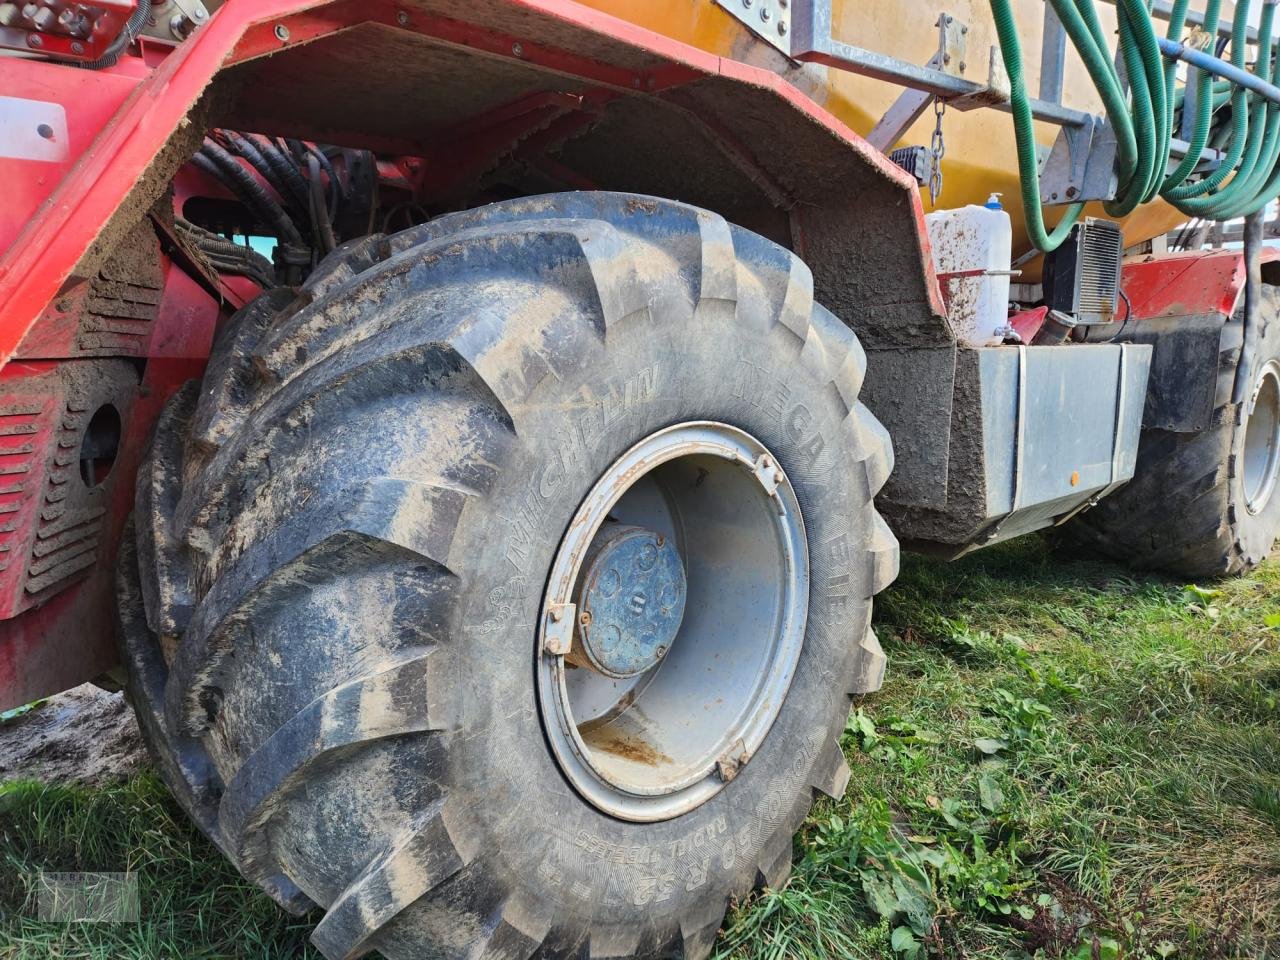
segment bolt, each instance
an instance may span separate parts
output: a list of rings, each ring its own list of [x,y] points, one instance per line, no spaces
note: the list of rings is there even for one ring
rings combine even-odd
[[[1065,192],[1068,199],[1073,199],[1080,193],[1077,187],[1073,185],[1068,187]]]
[[[74,41],[70,48],[73,54],[82,55],[85,51],[84,44],[78,41]]]
[[[951,61],[951,56],[949,53],[945,53],[943,58],[944,64],[949,64]]]
[[[274,34],[277,39],[283,43],[288,41],[290,37],[290,30],[283,24],[277,24],[274,29]]]
[[[582,626],[585,627],[589,626],[592,621],[592,614],[588,611],[583,611],[579,617],[579,621]]]
[[[760,18],[762,22],[768,22],[771,18],[771,12],[766,8],[762,8],[760,12]]]
[[[197,5],[192,14],[193,20],[198,23],[202,22],[208,18],[208,11],[201,5]]]
[[[752,5],[752,0],[743,0],[743,6],[749,9]]]
[[[777,26],[778,33],[784,36],[787,32],[787,23],[780,21]]]
[[[961,61],[959,67],[960,71],[963,72],[967,69],[967,64],[965,61]]]
[[[36,34],[28,34],[27,41],[28,46],[35,48],[40,48],[43,44],[42,37]]]
[[[512,45],[512,52],[515,57],[523,57],[524,51],[522,44],[517,42]]]
[[[47,140],[54,140],[54,132],[52,127],[48,124],[42,123],[37,126],[37,132],[40,137]]]
[[[969,30],[969,29],[967,25],[962,25],[961,28],[961,33],[963,34],[967,34]]]
[[[779,4],[780,8],[785,9],[788,7],[789,0],[779,0]]]
[[[665,543],[665,538],[663,534],[658,534],[656,540],[657,545],[660,549]]]
[[[661,660],[667,652],[667,647],[664,645],[659,645],[656,651],[656,657]]]
[[[410,15],[405,11],[402,10],[397,13],[397,22],[402,27],[408,27],[410,23]]]
[[[554,622],[560,622],[562,618],[562,611],[557,607],[552,607],[549,611],[550,619]]]

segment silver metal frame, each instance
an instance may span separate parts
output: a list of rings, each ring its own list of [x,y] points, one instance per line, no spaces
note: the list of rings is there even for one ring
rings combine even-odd
[[[766,0],[786,13],[788,26],[780,33],[776,19],[758,23],[761,0],[715,0],[762,39],[797,62],[817,63],[905,87],[910,91],[898,100],[873,131],[869,142],[886,152],[935,96],[960,111],[986,107],[1009,112],[1009,90],[998,48],[992,48],[989,73],[986,83],[967,78],[937,55],[923,66],[836,39],[833,33],[831,0]],[[1039,96],[1029,102],[1033,118],[1064,128],[1055,150],[1061,159],[1048,170],[1050,180],[1042,198],[1048,204],[1107,198],[1112,188],[1108,178],[1096,173],[1106,164],[1085,161],[1090,155],[1107,152],[1106,120],[1062,104],[1066,35],[1051,6],[1046,2],[1042,46]],[[1159,40],[1163,55],[1237,84],[1273,102],[1280,103],[1280,88],[1211,54],[1172,40]],[[1222,159],[1222,151],[1206,148],[1201,155],[1201,170],[1213,169]],[[1172,5],[1166,0],[1157,0],[1152,15],[1168,21]],[[1190,147],[1183,138],[1171,141],[1171,156],[1180,160]],[[1187,23],[1203,26],[1202,13],[1189,13]],[[1230,24],[1218,24],[1219,36],[1230,36]],[[1249,40],[1257,40],[1256,30],[1249,30]]]

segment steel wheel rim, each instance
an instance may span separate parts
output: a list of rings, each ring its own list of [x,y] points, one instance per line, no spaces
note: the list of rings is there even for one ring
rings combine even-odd
[[[1245,430],[1243,484],[1247,509],[1253,514],[1259,513],[1270,501],[1280,474],[1280,365],[1272,360],[1263,370],[1254,389]]]
[[[722,423],[699,421],[667,427],[636,444],[604,472],[576,512],[553,561],[540,618],[537,653],[537,693],[544,726],[556,760],[574,788],[597,808],[621,819],[648,823],[681,815],[712,798],[750,762],[779,714],[800,657],[806,623],[809,585],[808,549],[799,504],[789,479],[765,445],[743,431]],[[630,679],[614,679],[566,661],[567,656],[581,662],[581,634],[574,631],[572,653],[565,634],[578,617],[573,603],[589,544],[613,522],[653,529],[676,544],[689,582],[683,618],[666,654],[653,667]]]

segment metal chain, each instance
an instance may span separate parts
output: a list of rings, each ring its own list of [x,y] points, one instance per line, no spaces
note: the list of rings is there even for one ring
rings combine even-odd
[[[932,136],[930,149],[931,159],[931,167],[929,177],[929,190],[932,206],[936,206],[943,187],[942,161],[945,154],[945,144],[942,124],[947,104],[940,98],[935,97],[933,104],[935,119],[935,126]]]

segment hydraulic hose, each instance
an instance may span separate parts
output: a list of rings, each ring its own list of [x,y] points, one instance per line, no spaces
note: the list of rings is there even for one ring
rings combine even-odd
[[[210,140],[206,140],[205,144],[193,159],[194,163],[226,184],[238,194],[276,230],[279,237],[286,242],[301,246],[303,242],[301,235],[293,221],[285,211],[227,151]]]

